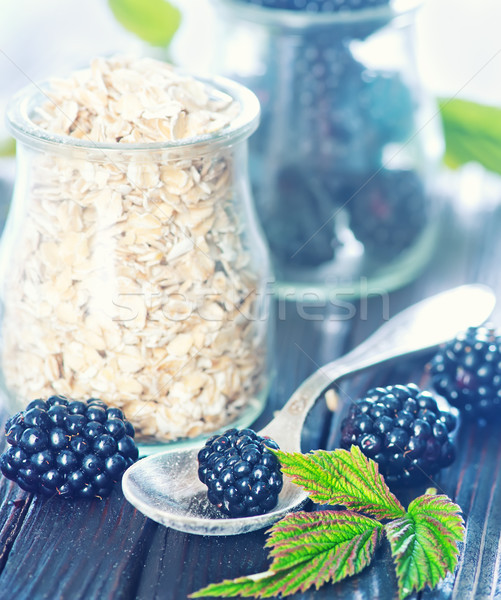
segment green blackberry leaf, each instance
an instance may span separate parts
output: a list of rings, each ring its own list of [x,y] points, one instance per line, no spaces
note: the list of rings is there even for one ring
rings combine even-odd
[[[337,581],[360,571],[369,564],[383,532],[383,527],[380,522],[352,511],[317,511],[312,513],[300,512],[289,514],[272,527],[266,545],[271,548],[270,556],[274,559],[270,569],[274,571],[280,571],[308,561],[313,561],[310,565],[324,581]]]
[[[291,477],[292,481],[309,492],[310,499],[320,504],[341,505],[349,509],[356,510],[380,519],[394,519],[405,515],[404,508],[389,489],[378,469],[377,463],[367,458],[357,446],[352,446],[350,451],[340,449],[333,451],[320,450],[305,454],[274,451],[280,461],[283,473]]]
[[[179,27],[181,20],[181,12],[174,6],[165,0],[108,0],[109,5],[116,19],[127,29],[151,45],[164,47],[168,45]]]
[[[483,105],[459,99],[442,99],[439,103],[443,126],[446,146],[445,161],[449,167],[455,168],[472,161],[478,162],[487,169],[501,175],[501,108]]]
[[[271,547],[270,556],[274,559],[268,572],[210,585],[189,596],[197,599],[204,596],[223,597],[235,596],[264,598],[274,596],[278,594],[289,595],[299,591],[303,592],[313,586],[317,589],[327,582],[333,583],[359,572],[369,565],[383,534],[383,525],[374,519],[348,511],[320,511],[312,513],[299,512],[288,515],[273,526],[266,546]]]
[[[411,502],[406,515],[385,525],[385,531],[390,543],[393,557],[395,558],[399,589],[399,595],[402,600],[413,592],[421,590],[427,585],[434,588],[449,572],[453,572],[458,560],[459,553],[457,544],[464,539],[464,526],[460,507],[452,502],[447,496],[426,494]]]
[[[250,597],[263,598],[275,595],[275,591],[279,586],[284,577],[284,573],[275,573],[272,571],[268,571],[245,577],[238,578],[231,580],[225,580],[220,583],[211,584],[189,595],[189,598],[222,597]]]

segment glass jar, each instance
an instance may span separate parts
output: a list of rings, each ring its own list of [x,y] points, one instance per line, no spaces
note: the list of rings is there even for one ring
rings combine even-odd
[[[268,385],[267,340],[269,333],[269,258],[251,203],[247,166],[247,139],[257,126],[260,106],[254,94],[242,86],[221,78],[209,83],[216,94],[227,94],[239,104],[239,113],[227,127],[204,136],[159,143],[98,143],[50,133],[36,124],[34,116],[47,95],[43,88],[33,86],[21,92],[8,108],[8,126],[17,141],[17,174],[12,207],[6,227],[0,258],[2,289],[2,371],[6,392],[12,407],[18,410],[34,398],[61,394],[76,400],[96,397],[122,409],[134,426],[144,453],[160,449],[159,443],[194,439],[233,423],[243,426],[251,423],[262,410]]]
[[[264,7],[238,0],[219,0],[214,4],[224,31],[216,59],[216,70],[249,86],[261,100],[262,122],[250,145],[251,176],[258,213],[270,247],[279,295],[289,300],[324,301],[332,295],[349,297],[395,289],[414,278],[432,256],[439,226],[437,199],[432,190],[443,147],[439,118],[434,105],[421,88],[415,63],[412,31],[417,2],[398,2],[370,8],[319,13],[268,7],[290,5],[292,1],[267,0]]]

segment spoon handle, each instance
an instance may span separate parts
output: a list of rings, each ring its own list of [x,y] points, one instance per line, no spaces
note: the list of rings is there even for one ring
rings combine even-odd
[[[428,298],[404,310],[386,322],[367,339],[347,354],[320,368],[301,384],[275,418],[260,433],[280,440],[282,450],[297,451],[300,447],[302,427],[307,414],[320,395],[338,379],[391,359],[434,348],[451,339],[460,331],[468,327],[482,324],[492,311],[495,301],[494,293],[484,285],[465,285]]]

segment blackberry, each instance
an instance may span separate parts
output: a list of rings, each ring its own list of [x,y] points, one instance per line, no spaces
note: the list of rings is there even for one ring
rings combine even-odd
[[[357,445],[365,455],[378,463],[380,472],[389,483],[418,483],[435,474],[441,469],[450,465],[455,457],[455,449],[449,434],[456,426],[456,419],[451,413],[440,411],[434,398],[429,392],[420,390],[415,384],[382,387],[369,390],[364,398],[357,400],[351,408],[348,417],[342,422],[341,439],[341,446],[347,450],[353,445]]]
[[[335,37],[340,37],[359,39],[363,39],[385,25],[392,16],[387,10],[364,13],[367,9],[376,9],[389,6],[390,0],[239,0],[234,4],[248,4],[262,8],[266,11],[274,10],[278,18],[280,11],[290,11],[309,15],[326,17],[334,16],[334,23],[329,27]],[[354,12],[359,13],[361,19],[344,19],[344,15]]]
[[[290,47],[289,81],[290,89],[285,101],[277,102],[283,95],[281,88],[271,88],[269,92],[270,101],[274,101],[275,120],[271,126],[276,129],[272,134],[281,140],[285,157],[297,157],[297,165],[307,166],[309,171],[319,169],[323,175],[323,180],[331,181],[333,172],[343,179],[347,172],[358,172],[375,171],[381,166],[384,148],[387,144],[406,140],[413,129],[414,107],[411,92],[398,73],[372,70],[356,59],[343,39],[335,37],[331,31],[303,35],[300,42]],[[270,148],[277,147],[272,138],[269,143]],[[289,123],[289,127],[283,127],[284,119]],[[269,84],[283,85],[280,80]],[[268,110],[265,103],[262,111]],[[284,52],[280,47],[276,52]]]
[[[501,406],[501,337],[493,327],[489,326],[472,327],[461,333],[441,348],[432,360],[429,367],[432,384],[436,391],[445,397],[451,404],[468,413],[480,415],[497,414]]]
[[[344,11],[361,10],[389,4],[389,0],[241,0],[242,2],[268,8],[297,11],[302,11],[316,13],[330,13]]]
[[[319,180],[298,167],[286,166],[278,173],[276,196],[278,200],[270,203],[266,209],[267,217],[262,223],[268,238],[270,247],[275,258],[284,264],[304,267],[315,266],[333,259],[336,249],[339,244],[332,224],[334,209],[330,198],[318,192],[315,185]]]
[[[71,401],[62,396],[52,396],[46,401],[38,399],[31,402],[26,408],[9,419],[5,426],[6,437],[11,447],[0,456],[0,468],[4,476],[14,481],[26,491],[52,496],[91,498],[109,496],[114,483],[120,480],[123,473],[138,457],[138,451],[133,439],[135,430],[118,409],[109,408],[100,400],[90,399],[85,402]]]
[[[350,215],[350,226],[357,239],[364,244],[370,255],[384,258],[393,257],[403,251],[413,243],[423,230],[428,221],[427,200],[423,184],[418,174],[410,170],[381,170],[376,175],[372,173],[346,181],[343,193]]]
[[[278,449],[278,445],[273,440],[260,436],[250,429],[230,429],[220,435],[212,436],[198,454],[198,477],[208,488],[208,500],[225,514],[231,517],[253,516],[266,513],[276,506],[279,494],[282,488],[283,480],[279,462],[269,448]]]

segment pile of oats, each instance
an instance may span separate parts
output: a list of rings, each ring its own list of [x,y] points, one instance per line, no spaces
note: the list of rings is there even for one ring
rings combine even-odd
[[[34,119],[43,130],[90,142],[90,150],[66,147],[32,156],[24,220],[4,290],[3,349],[4,374],[9,391],[21,402],[56,393],[79,399],[95,396],[123,409],[142,439],[171,440],[212,430],[232,420],[253,399],[263,392],[266,324],[259,289],[259,273],[246,240],[245,212],[235,193],[233,148],[199,152],[176,150],[127,150],[127,144],[192,138],[220,130],[231,123],[241,109],[233,99],[159,61],[148,59],[95,59],[90,68],[73,74],[69,79],[51,81],[50,100],[37,108]],[[94,142],[120,142],[120,150],[91,148]]]

